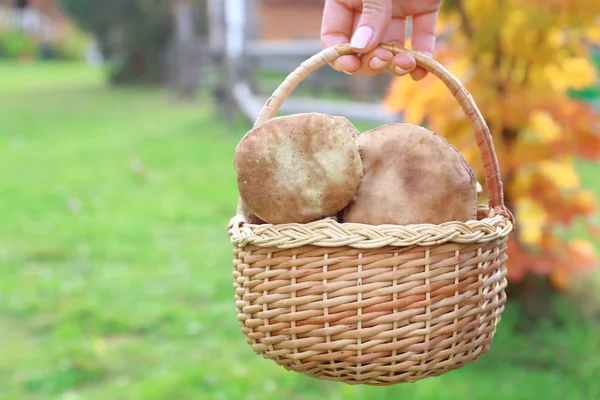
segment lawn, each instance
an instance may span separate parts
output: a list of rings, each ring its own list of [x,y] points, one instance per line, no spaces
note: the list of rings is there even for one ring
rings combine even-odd
[[[247,127],[241,124],[232,134],[225,123],[216,118],[207,100],[192,105],[177,104],[165,94],[152,89],[106,89],[100,71],[76,65],[25,66],[5,63],[0,65],[0,255],[0,399],[76,399],[145,400],[162,399],[237,400],[472,399],[600,399],[600,322],[566,310],[559,325],[544,321],[526,324],[513,305],[509,305],[489,354],[475,364],[441,377],[387,388],[357,387],[314,380],[285,370],[255,355],[245,342],[235,316],[231,272],[232,249],[226,232],[227,222],[236,208],[236,187],[231,161],[236,143]],[[585,181],[599,190],[596,165],[581,166]]]

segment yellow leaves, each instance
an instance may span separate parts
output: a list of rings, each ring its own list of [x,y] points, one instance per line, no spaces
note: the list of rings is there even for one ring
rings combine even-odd
[[[449,111],[446,112],[450,113],[454,111],[455,115],[451,116],[437,114],[429,120],[430,129],[443,136],[459,148],[471,147],[476,146],[475,136],[472,127],[463,113],[459,106],[454,106],[455,110]]]
[[[565,74],[569,79],[572,88],[578,89],[586,87],[594,83],[596,79],[596,70],[588,58],[580,57],[564,59],[562,67]]]
[[[511,54],[515,53],[518,49],[523,44],[522,39],[524,32],[527,28],[527,17],[524,11],[518,8],[510,11],[504,23],[500,29],[500,35],[502,39],[503,49],[506,53]]]
[[[505,167],[517,170],[522,170],[525,166],[545,161],[553,157],[552,150],[549,146],[531,141],[527,141],[523,139],[518,139],[511,149],[507,151],[507,156],[504,162],[506,163]]]
[[[561,138],[562,134],[562,129],[547,112],[540,111],[533,112],[529,122],[529,129],[537,140],[542,143],[551,143]]]
[[[436,24],[436,35],[437,37],[441,36],[445,34],[449,34],[453,31],[459,26],[460,22],[459,16],[455,13],[450,14],[442,13],[439,17]]]
[[[442,82],[437,81],[436,77],[431,74],[428,77],[418,82],[413,81],[410,77],[401,77],[397,78],[393,81],[388,95],[384,102],[384,106],[393,111],[400,111],[404,112],[404,120],[410,123],[419,125],[424,123],[425,117],[433,114],[447,112],[446,108],[439,105],[452,99]]]
[[[559,91],[563,91],[569,89],[582,89],[588,87],[594,83],[596,79],[596,70],[588,58],[580,57],[571,57],[563,60],[560,65],[551,64],[545,67],[544,72],[552,88]]]
[[[548,217],[547,212],[532,199],[528,197],[523,197],[516,203],[516,212],[515,214],[520,228],[519,235],[522,243],[528,246],[536,247],[541,244],[543,236],[543,229]]]
[[[498,15],[499,10],[500,6],[499,2],[486,0],[463,0],[463,7],[464,11],[471,23],[475,27],[479,27],[487,22],[495,15]]]
[[[478,12],[483,13],[488,13],[497,10],[497,2],[491,2],[487,0],[465,0],[464,3],[464,8],[466,12],[470,15],[476,15]]]
[[[530,171],[526,170],[518,170],[508,188],[512,194],[514,193],[520,196],[521,195],[529,192],[532,186],[533,175]]]
[[[505,23],[505,27],[517,27],[525,25],[528,21],[528,17],[524,10],[520,8],[514,8],[510,13]]]
[[[435,121],[458,118],[466,120],[466,117],[446,86],[433,74],[429,74],[426,78],[418,82],[413,80],[408,76],[398,77],[393,80],[389,91],[382,105],[393,112],[404,112],[404,121],[415,124],[423,124],[426,117]],[[455,59],[450,63],[443,63],[450,72],[465,82],[466,71],[469,66],[468,58]],[[438,125],[438,130],[445,130]]]
[[[561,160],[550,160],[546,161],[543,161],[538,164],[538,171],[544,176],[555,183],[560,190],[570,190],[578,188],[580,181],[579,177],[572,163]]]
[[[551,29],[546,36],[546,41],[547,45],[551,48],[557,49],[563,45],[565,41],[564,33],[559,29]]]
[[[495,58],[493,53],[490,51],[485,51],[478,55],[478,62],[483,68],[487,68],[490,69],[493,67],[494,61]]]
[[[417,83],[406,77],[393,79],[388,95],[384,101],[384,106],[393,112],[400,111],[404,112],[404,120],[409,123],[418,124],[422,124],[425,114],[424,99],[422,93],[427,91],[420,89]]]
[[[519,4],[512,6],[506,10],[506,17],[499,28],[499,36],[501,40],[501,47],[505,56],[515,56],[521,60],[538,60],[556,56],[555,51],[565,45],[565,36],[562,34],[559,26],[555,26],[557,17],[546,10],[538,7],[534,7],[530,4]]]
[[[587,39],[591,41],[596,43],[600,43],[600,19],[596,24],[591,26],[587,28],[585,32]]]
[[[521,36],[523,32],[527,25],[527,16],[524,10],[520,8],[516,8],[509,11],[507,18],[505,20],[500,32],[502,37],[505,39],[507,44],[511,44],[515,46],[520,46],[521,42],[516,41],[517,36]]]
[[[465,158],[466,162],[470,165],[472,165],[477,157],[479,156],[479,154],[478,150],[474,147],[469,147],[467,148],[460,149],[461,155],[462,153]]]
[[[411,98],[404,109],[405,113],[405,121],[411,123],[419,125],[423,124],[425,119],[427,109],[426,104],[430,95],[431,91],[417,91]]]

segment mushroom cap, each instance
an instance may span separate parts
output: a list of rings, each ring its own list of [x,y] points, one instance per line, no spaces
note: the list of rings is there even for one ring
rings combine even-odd
[[[342,212],[343,222],[352,222],[376,225],[387,224],[407,225],[412,224],[440,224],[447,221],[465,221],[475,219],[477,215],[477,191],[474,173],[462,154],[444,138],[422,127],[406,123],[394,123],[385,125],[362,134],[356,139],[363,164],[363,177],[353,200]]]
[[[360,132],[345,118],[318,113],[303,113],[273,118],[255,127],[246,134],[235,149],[234,164],[240,196],[250,212],[263,221],[276,224],[297,222],[304,223],[334,215],[344,208],[353,198],[362,176],[362,164],[355,139]]]

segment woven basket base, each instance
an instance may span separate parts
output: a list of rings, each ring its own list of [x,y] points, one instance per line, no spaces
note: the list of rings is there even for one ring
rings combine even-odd
[[[310,245],[290,249],[266,248],[250,244],[234,249],[234,283],[236,307],[243,334],[256,353],[284,367],[320,379],[345,382],[349,384],[388,385],[404,382],[414,382],[427,377],[437,376],[476,361],[489,348],[506,301],[506,236],[481,243],[447,243],[431,246],[385,247],[374,249],[359,249],[348,247],[327,248]]]

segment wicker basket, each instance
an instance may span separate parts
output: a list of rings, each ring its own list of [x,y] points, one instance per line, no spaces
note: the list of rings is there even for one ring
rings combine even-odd
[[[443,67],[432,59],[400,46],[380,45],[394,53],[406,53],[414,56],[418,64],[442,80],[462,107],[472,125],[485,168],[490,205],[480,206],[478,220],[446,223],[440,225],[382,226],[337,222],[331,218],[305,224],[249,224],[240,214],[232,218],[229,225],[229,234],[234,246],[234,285],[237,314],[248,343],[256,353],[286,368],[317,378],[354,384],[387,385],[437,376],[475,361],[486,352],[494,336],[506,299],[506,242],[515,224],[512,214],[505,208],[498,163],[488,128],[467,90]],[[324,50],[304,62],[288,76],[262,108],[254,126],[273,117],[288,94],[311,72],[352,51],[349,45],[339,45]]]

